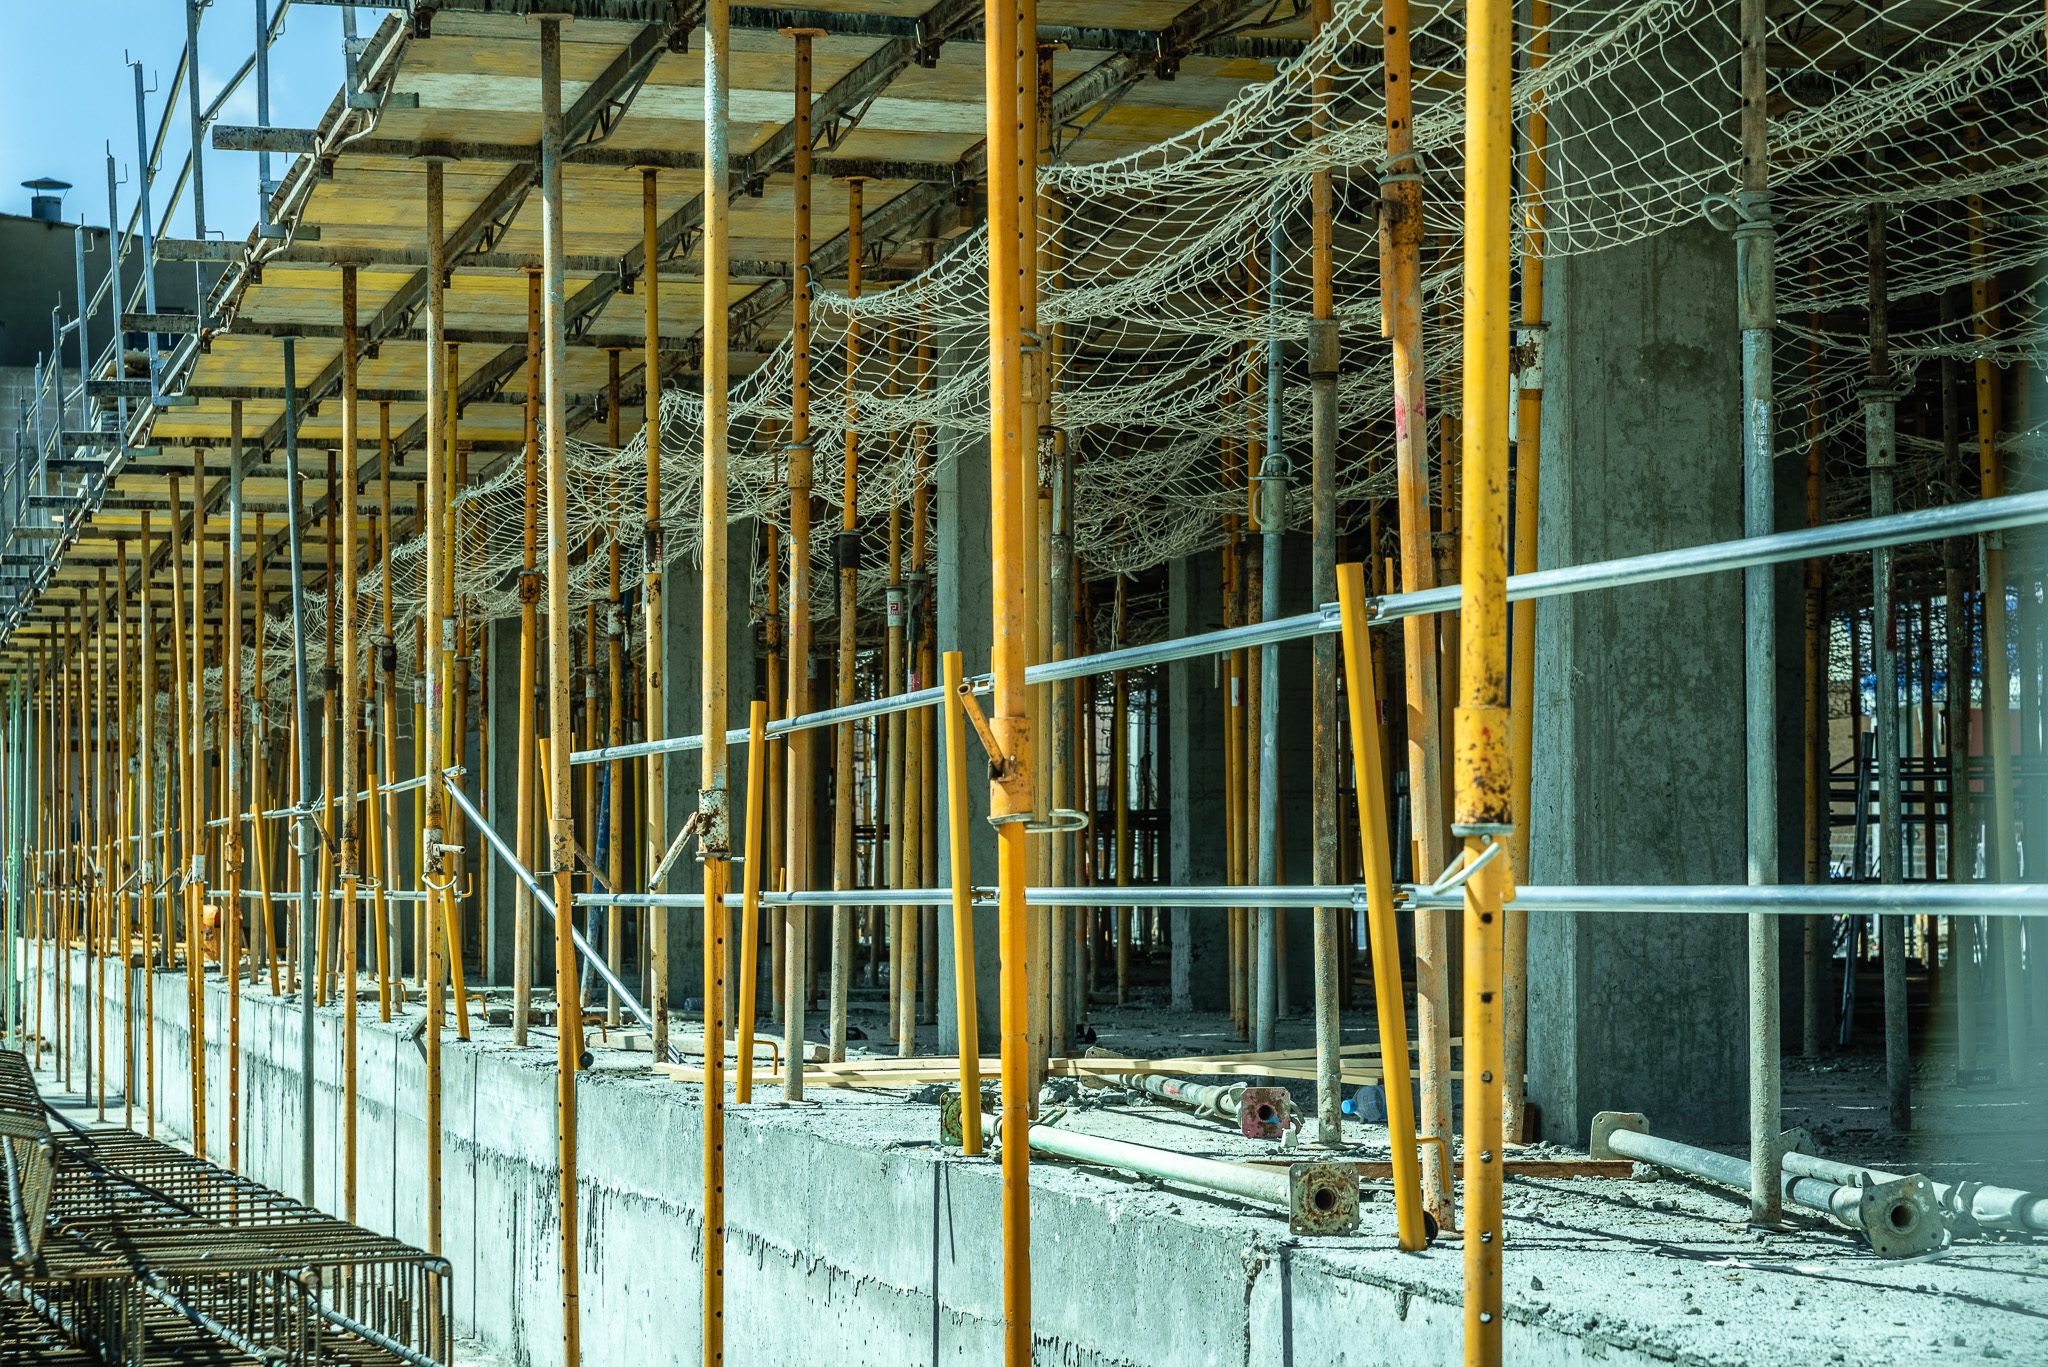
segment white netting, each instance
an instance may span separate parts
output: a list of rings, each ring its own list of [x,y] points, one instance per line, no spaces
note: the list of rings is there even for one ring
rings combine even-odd
[[[1310,245],[1306,213],[1313,174],[1333,173],[1335,310],[1344,340],[1337,489],[1348,526],[1392,490],[1389,346],[1380,336],[1377,194],[1387,157],[1378,6],[1346,2],[1305,54],[1193,131],[1115,161],[1048,166],[1041,181],[1054,208],[1038,321],[1056,370],[1050,417],[1075,451],[1075,544],[1088,574],[1133,573],[1219,542],[1225,515],[1245,508],[1244,469],[1264,448],[1266,345],[1286,347],[1280,447],[1304,476],[1310,417],[1298,350],[1307,330]],[[2048,147],[2041,11],[2024,0],[1972,0],[1884,7],[1802,0],[1772,6],[1769,90],[1772,179],[1779,219],[1778,446],[1791,459],[1822,443],[1828,517],[1867,512],[1860,401],[1868,364],[1866,205],[1887,205],[1891,383],[1903,392],[1939,373],[1943,359],[2035,366],[2048,359],[2041,297],[1972,299],[1973,278],[2024,275],[2048,261],[2040,198]],[[1550,121],[1540,206],[1523,186],[1516,224],[1541,220],[1546,258],[1573,257],[1702,226],[1705,197],[1736,188],[1739,94],[1734,0],[1570,0],[1552,7],[1548,60],[1533,61],[1526,27],[1518,37],[1518,128],[1539,101]],[[859,435],[859,508],[868,570],[881,567],[882,521],[987,429],[986,235],[974,233],[908,283],[857,298],[816,289],[811,418],[819,506],[811,553],[819,619],[835,611],[830,539],[840,508],[839,458],[849,421]],[[1414,133],[1425,208],[1423,296],[1429,401],[1453,413],[1459,361],[1463,9],[1414,15]],[[628,589],[639,580],[644,442],[614,450],[576,441],[570,494],[571,602],[605,597],[608,545],[620,545]],[[731,514],[785,528],[792,356],[787,343],[731,389]],[[482,619],[516,614],[524,476],[518,461],[462,494],[456,583]],[[666,545],[685,581],[695,558],[702,438],[699,396],[669,392],[661,404]],[[1901,506],[1974,493],[1974,458],[1957,475],[1938,431],[1901,405]],[[414,540],[392,557],[400,621],[415,622],[423,547]],[[385,587],[375,575],[363,586],[367,633]],[[857,328],[862,357],[848,378],[847,338]],[[879,593],[882,574],[863,572],[864,602]],[[1328,105],[1317,105],[1310,78],[1328,76]]]

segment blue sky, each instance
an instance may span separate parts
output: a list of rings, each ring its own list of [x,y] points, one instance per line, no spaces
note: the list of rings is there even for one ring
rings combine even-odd
[[[132,73],[126,62],[130,55],[143,61],[150,135],[154,135],[185,40],[185,0],[10,0],[6,40],[0,43],[0,211],[27,213],[29,194],[18,182],[47,175],[75,184],[65,199],[65,220],[102,224],[106,220],[105,153],[110,141],[124,180],[120,190],[123,222],[135,203],[137,154]],[[271,123],[282,126],[308,126],[324,112],[343,80],[340,8],[307,4],[290,10],[271,58]],[[257,0],[212,0],[202,11],[199,48],[201,96],[208,104],[254,50]],[[209,235],[245,236],[255,221],[256,158],[250,154],[207,151],[204,157]],[[153,199],[158,217],[189,147],[186,98],[181,92]],[[221,112],[223,123],[255,123],[256,110],[253,74]],[[192,234],[189,193],[171,218],[173,235]],[[372,33],[384,11],[367,6],[358,10],[359,33]]]

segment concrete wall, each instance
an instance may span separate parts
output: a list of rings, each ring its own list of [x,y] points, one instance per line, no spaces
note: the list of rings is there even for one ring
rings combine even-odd
[[[828,1363],[853,1367],[1000,1361],[1002,1297],[998,1166],[939,1151],[932,1108],[844,1098],[822,1107],[735,1106],[727,1126],[727,1360],[736,1364]],[[1368,1206],[1369,1235],[1317,1245],[1288,1239],[1281,1219],[1099,1173],[1040,1163],[1033,1172],[1034,1359],[1066,1367],[1188,1367],[1192,1364],[1437,1364],[1455,1359],[1461,1320],[1456,1246],[1419,1258],[1390,1251],[1390,1213]],[[700,1125],[697,1089],[637,1073],[596,1072],[578,1081],[583,1362],[659,1367],[699,1361]],[[552,1050],[448,1042],[444,1052],[444,1252],[454,1263],[457,1325],[522,1366],[560,1361]],[[424,1240],[423,1057],[400,1023],[380,1026],[369,1006],[359,1040],[359,1222],[414,1243]],[[255,993],[242,1000],[244,1172],[293,1193],[300,1173],[297,1007]],[[185,978],[156,975],[159,1134],[187,1131]],[[1505,1333],[1510,1361],[1554,1363],[1650,1361],[1554,1318],[1511,1310]],[[338,1211],[340,1014],[316,1014],[318,1204]],[[214,1158],[223,1157],[225,984],[206,985]]]

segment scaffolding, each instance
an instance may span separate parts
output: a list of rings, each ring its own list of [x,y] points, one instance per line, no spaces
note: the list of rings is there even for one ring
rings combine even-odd
[[[0,490],[9,864],[5,1030],[154,1114],[153,979],[182,969],[198,1042],[209,972],[229,984],[224,1076],[188,1075],[197,1159],[96,1137],[57,1146],[97,1180],[197,1210],[275,1208],[203,1161],[214,1115],[237,1162],[242,992],[344,1005],[342,1193],[354,1214],[357,1003],[368,972],[382,1019],[422,1009],[428,1255],[439,1251],[443,1031],[471,1032],[470,996],[507,984],[516,1048],[553,1008],[564,1356],[578,1356],[576,1089],[588,1020],[645,1027],[653,1065],[699,1082],[705,1114],[702,1359],[722,1357],[725,1058],[736,1034],[736,1104],[752,1102],[758,992],[780,1034],[783,1099],[844,1074],[853,987],[888,984],[891,1049],[909,1057],[950,1035],[966,1153],[1000,1136],[1007,1360],[1030,1360],[1030,1184],[1041,1083],[1069,1053],[1098,986],[1120,1003],[1174,908],[1223,922],[1232,1027],[1265,1060],[1285,994],[1312,1010],[1318,1136],[1340,1139],[1345,998],[1373,995],[1401,1248],[1463,1231],[1468,1362],[1501,1360],[1503,1146],[1524,1138],[1530,920],[1640,912],[1747,915],[1751,1219],[1782,1220],[1779,923],[1801,917],[1809,1051],[1842,932],[1846,1008],[1866,962],[1880,974],[1893,1123],[1911,1120],[1908,960],[1955,983],[1961,1068],[2024,1076],[2048,891],[2019,852],[2042,849],[2044,631],[2038,419],[2001,392],[2008,374],[2042,364],[2038,188],[2048,117],[2039,16],[1993,0],[1946,0],[1867,15],[1794,0],[1569,0],[1447,8],[1198,0],[1149,30],[1046,23],[1032,0],[799,10],[565,0],[535,24],[484,0],[403,4],[362,38],[348,15],[340,96],[315,128],[270,126],[267,55],[288,7],[257,0],[255,50],[210,105],[196,83],[202,4],[188,0],[187,44],[152,140],[136,62],[136,202],[100,289],[121,320],[101,350],[59,317]],[[1550,886],[1529,842],[1537,633],[1545,601],[1734,571],[1743,575],[1746,883],[1686,888]],[[1644,241],[1702,221],[1730,235],[1742,365],[1743,536],[1595,563],[1537,568],[1547,263]],[[1159,866],[1161,667],[1201,662],[1221,679],[1223,885],[1175,886]],[[445,1362],[446,1279],[397,1283],[338,1262],[341,1325],[317,1277],[248,1291],[311,1354],[336,1329]],[[34,1296],[110,1341],[163,1312],[91,1270]],[[206,238],[206,152],[260,158],[258,222],[244,242]],[[702,1034],[672,1039],[671,911],[700,915]],[[1803,569],[1805,714],[1778,705],[1785,566]],[[1778,868],[1782,736],[1804,752],[1805,867]],[[1307,644],[1311,772],[1282,772],[1291,644]],[[1221,575],[1190,621],[1156,609],[1167,566],[1214,553]],[[999,997],[1000,1102],[984,1128],[977,993]],[[1282,798],[1306,793],[1312,868],[1282,868]],[[1312,911],[1313,980],[1287,982],[1284,910]],[[165,263],[203,272],[193,315],[157,311]],[[1001,980],[975,981],[978,908],[993,909]],[[192,147],[168,188],[158,174],[181,93]],[[1805,526],[1780,518],[1786,462],[1807,471]],[[258,124],[226,126],[222,103],[253,76]],[[100,1232],[80,1215],[61,1235],[90,1264]],[[44,1147],[8,1133],[9,1163],[27,1173]],[[163,233],[189,185],[196,237]],[[1850,714],[1845,796],[1830,730]],[[1853,831],[1844,877],[1829,856],[1838,823]],[[299,451],[330,452],[323,496]],[[822,1003],[826,1059],[802,1047]],[[504,870],[510,915],[480,891]],[[976,864],[970,812],[994,829]]]

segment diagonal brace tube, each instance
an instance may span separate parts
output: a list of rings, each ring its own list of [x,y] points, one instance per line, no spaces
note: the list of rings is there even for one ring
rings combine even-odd
[[[466,796],[455,781],[461,770],[451,768],[444,771],[445,788],[467,817],[485,837],[491,846],[526,887],[541,908],[553,919],[557,914],[554,900],[528,869],[520,863],[513,851]],[[632,992],[612,971],[601,956],[595,952],[580,931],[575,928],[572,918],[570,932],[575,946],[587,963],[605,982],[641,1024],[651,1030],[653,1026],[652,1016]],[[680,1056],[671,1049],[672,1061]]]

